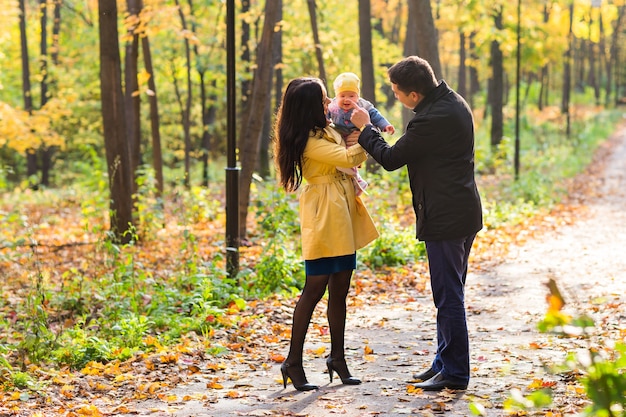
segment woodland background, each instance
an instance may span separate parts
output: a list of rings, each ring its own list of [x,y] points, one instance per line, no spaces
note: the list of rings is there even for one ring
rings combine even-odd
[[[569,192],[570,179],[586,167],[599,144],[608,137],[621,118],[626,92],[626,1],[489,1],[367,0],[336,2],[317,0],[236,1],[236,125],[227,125],[226,1],[159,0],[0,0],[0,161],[1,220],[0,271],[3,295],[0,340],[0,366],[3,384],[21,400],[52,381],[51,372],[75,372],[89,364],[125,361],[141,352],[155,352],[190,343],[189,334],[201,339],[209,355],[243,348],[235,332],[228,341],[215,339],[215,329],[237,327],[237,312],[275,292],[293,296],[302,285],[296,198],[277,189],[270,151],[273,117],[286,82],[296,76],[311,75],[324,79],[332,96],[332,79],[341,72],[352,71],[362,76],[362,96],[373,102],[396,127],[398,138],[408,114],[394,99],[386,78],[386,68],[404,56],[417,54],[431,61],[437,74],[466,98],[476,114],[476,166],[485,209],[485,228],[476,242],[476,257],[495,257],[511,237],[506,234],[527,218],[555,207]],[[366,174],[375,186],[367,202],[383,234],[359,256],[360,267],[382,274],[398,273],[388,268],[424,265],[424,246],[415,242],[409,190],[404,170],[387,174],[368,162]],[[236,129],[240,173],[238,218],[241,268],[236,275],[225,272],[224,211],[228,129]]]

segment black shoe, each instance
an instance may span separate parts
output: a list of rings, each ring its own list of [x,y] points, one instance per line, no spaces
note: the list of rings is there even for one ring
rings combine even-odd
[[[341,380],[343,384],[348,385],[357,385],[361,384],[361,380],[352,376],[349,371],[346,364],[345,359],[341,360],[334,360],[329,356],[326,361],[327,366],[330,378],[330,383],[333,379],[333,371],[337,373]]]
[[[447,379],[440,373],[437,373],[436,375],[429,379],[424,382],[413,384],[414,388],[421,388],[425,391],[440,391],[444,389],[459,390],[466,390],[468,385],[467,383],[464,383]]]
[[[429,380],[431,378],[437,374],[437,372],[432,369],[432,367],[422,373],[418,374],[414,374],[413,377],[414,380],[425,381]]]
[[[320,388],[316,385],[310,384],[306,379],[302,366],[291,366],[285,362],[281,366],[281,370],[283,381],[284,388],[286,388],[288,379],[290,379],[294,386],[296,390],[301,391],[307,391],[316,390]]]

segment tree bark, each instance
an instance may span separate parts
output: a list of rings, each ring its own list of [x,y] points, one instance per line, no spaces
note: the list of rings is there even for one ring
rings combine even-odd
[[[149,89],[148,100],[150,108],[150,119],[151,127],[153,170],[154,168],[157,190],[157,196],[161,197],[164,189],[163,166],[162,150],[160,132],[160,120],[158,108],[158,102],[157,89],[155,79],[149,40],[148,36],[143,36],[141,40],[142,42],[142,50],[144,59],[144,63],[146,70],[150,76],[148,80],[148,87]]]
[[[261,140],[259,158],[258,169],[260,177],[266,179],[271,177],[271,151],[270,149],[272,132],[272,116],[275,112],[272,103],[272,95],[268,93],[267,103],[264,116],[263,128],[261,136]],[[273,80],[276,79],[276,83],[281,83],[275,90],[277,94],[282,91],[282,71],[280,67],[282,60],[282,30],[274,31],[274,40],[272,48],[272,64],[274,76],[270,77],[269,87],[270,91],[274,88]],[[279,9],[277,18],[277,22],[281,22],[283,17],[282,8],[283,0],[277,0]],[[281,95],[276,95],[276,107],[280,102]]]
[[[31,90],[30,73],[29,58],[26,27],[26,21],[25,0],[19,0],[20,15],[19,20],[22,70],[22,89],[24,105],[24,110],[32,115],[33,107]],[[30,178],[36,175],[38,167],[37,164],[37,157],[35,149],[31,148],[26,150],[27,172],[28,182],[31,183],[31,187],[36,188],[36,184],[32,183]]]
[[[359,0],[359,28],[361,67],[361,96],[371,102],[375,106],[377,106],[376,96],[372,39],[371,10],[371,5],[370,0]],[[365,166],[367,171],[371,173],[380,171],[380,165],[373,160],[370,155]]]
[[[442,72],[438,49],[438,38],[437,31],[435,27],[431,7],[430,0],[409,0],[409,24],[414,24],[416,32],[416,40],[420,56],[428,61],[433,69],[435,75],[438,79],[442,79]]]
[[[137,191],[137,186],[136,177],[141,161],[141,137],[140,114],[140,99],[138,79],[139,34],[137,33],[137,25],[143,4],[141,0],[127,0],[127,10],[133,22],[127,29],[127,35],[128,39],[125,48],[125,66],[124,70],[125,76],[125,111],[127,134],[127,138],[129,145],[131,169],[133,176],[132,186],[134,195]]]
[[[503,110],[504,86],[503,55],[498,41],[494,39],[491,43],[491,58],[492,76],[490,86],[491,130],[491,145],[493,149],[501,142],[503,135]],[[502,8],[495,10],[493,16],[496,30],[503,30],[503,20]]]
[[[247,218],[250,196],[250,188],[254,170],[256,166],[260,145],[260,137],[263,125],[264,106],[267,102],[267,97],[270,93],[269,85],[272,74],[272,54],[274,37],[274,30],[276,26],[279,8],[278,2],[271,0],[267,0],[265,5],[264,22],[261,40],[256,53],[256,59],[257,67],[253,81],[252,93],[247,110],[243,116],[241,125],[239,151],[241,167],[239,194],[239,233],[240,239],[245,239],[247,232]]]
[[[540,90],[538,96],[538,109],[541,111],[548,102],[547,98],[549,74],[549,67],[547,63],[541,67],[540,82]],[[546,24],[549,22],[550,12],[549,4],[545,3],[543,11],[543,23]]]
[[[326,74],[323,57],[322,49],[317,22],[317,9],[315,0],[309,0],[307,1],[311,24],[315,48],[315,52],[318,63],[319,69],[319,77],[327,87],[327,81]]]
[[[20,17],[19,18],[20,37],[21,49],[22,75],[22,88],[24,104],[24,110],[30,114],[32,113],[33,107],[31,91],[30,72],[28,46],[27,40],[26,21],[25,0],[19,0]]]
[[[40,79],[41,77],[40,86],[40,91],[41,95],[40,99],[41,107],[44,107],[48,100],[48,73],[47,62],[48,58],[47,31],[47,0],[40,0]]]
[[[569,111],[571,84],[571,69],[573,42],[573,24],[574,4],[571,2],[569,9],[569,22],[568,45],[565,57],[563,80],[563,90],[561,107],[561,111],[566,117],[566,134],[569,139],[570,133],[570,116]]]
[[[241,94],[242,108],[244,111],[248,104],[248,100],[251,94],[251,80],[252,76],[250,68],[251,68],[250,33],[250,25],[248,22],[247,16],[250,11],[250,0],[241,0],[241,14],[244,18],[241,19],[241,58],[243,73],[246,74],[241,83]]]
[[[110,228],[116,241],[127,244],[132,238],[130,231],[134,228],[132,196],[132,174],[130,166],[129,148],[126,139],[126,123],[124,109],[124,96],[122,90],[121,58],[119,49],[116,0],[98,0],[99,14],[100,64],[101,95],[104,137],[108,172],[109,176],[110,202]]]
[[[606,62],[607,83],[605,104],[609,105],[613,84],[613,68],[620,68],[617,64],[619,60],[618,58],[619,50],[619,37],[622,30],[622,26],[626,12],[626,5],[623,5],[618,8],[618,15],[613,28],[613,32],[611,37],[610,52],[609,58]],[[616,104],[619,99],[619,89],[616,87],[615,102]]]
[[[477,67],[475,63],[478,62],[478,56],[476,51],[475,36],[476,36],[475,32],[472,32],[469,37],[469,47],[472,64],[469,67],[469,102],[472,107],[474,102],[473,99],[476,94],[480,91],[480,81],[478,75],[478,71]]]
[[[411,16],[412,16],[416,13],[414,1],[408,1],[408,12],[409,18],[407,24],[405,40],[403,48],[404,50],[404,56],[420,55],[420,52],[417,40],[418,37],[416,25]],[[403,106],[401,107],[403,128],[407,126],[413,115],[412,111]]]
[[[184,157],[184,167],[185,173],[184,184],[188,189],[190,185],[190,160],[192,148],[190,130],[190,117],[192,98],[191,65],[191,51],[189,39],[185,36],[185,40],[186,76],[187,85],[186,98],[184,108],[182,108],[182,122],[184,133],[184,144],[185,148]],[[176,5],[177,5],[183,31],[187,33],[187,25],[185,16],[180,4],[179,0],[175,0]]]
[[[202,130],[201,146],[202,152],[201,158],[202,166],[202,185],[206,187],[209,183],[209,156],[210,144],[209,121],[209,108],[212,107],[207,105],[206,67],[203,62],[196,42],[193,44],[193,51],[195,56],[196,70],[198,74],[200,87],[201,120]],[[192,33],[197,33],[197,29],[194,4],[192,0],[188,0],[189,12],[191,19],[191,27]]]
[[[468,99],[467,81],[466,50],[466,39],[465,34],[461,31],[459,35],[459,58],[458,81],[457,92],[464,98]]]

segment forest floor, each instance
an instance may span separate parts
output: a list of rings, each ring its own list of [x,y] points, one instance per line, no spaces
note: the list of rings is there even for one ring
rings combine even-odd
[[[37,391],[18,390],[0,394],[0,417],[200,416],[288,416],[313,417],[342,415],[350,417],[429,416],[437,415],[470,416],[470,407],[487,416],[533,415],[557,417],[578,414],[588,403],[574,371],[554,371],[552,366],[562,364],[568,352],[584,351],[591,346],[601,351],[603,345],[626,338],[626,203],[626,124],[621,129],[601,146],[588,170],[571,182],[569,198],[551,212],[535,216],[508,230],[491,229],[479,233],[474,245],[466,289],[466,299],[471,348],[472,377],[467,391],[424,392],[411,386],[411,375],[428,367],[436,349],[435,318],[426,263],[373,271],[361,268],[355,274],[349,300],[346,336],[347,358],[352,374],[364,380],[360,386],[343,386],[337,378],[330,384],[324,364],[330,348],[324,298],[315,311],[305,346],[305,369],[309,381],[320,386],[318,391],[298,392],[289,384],[285,390],[279,368],[288,350],[291,317],[296,297],[281,294],[266,300],[249,301],[246,309],[226,314],[213,333],[202,337],[187,336],[178,345],[159,348],[123,362],[91,363],[81,370],[37,370],[47,382]],[[563,311],[572,316],[589,315],[597,325],[591,339],[561,337],[537,331],[537,326],[547,312],[548,279],[555,280],[566,302]],[[553,391],[553,405],[537,410],[516,411],[506,406],[516,394],[525,395],[545,387]],[[92,259],[75,248],[71,259]]]
[[[526,225],[500,259],[474,259],[468,279],[466,297],[471,347],[472,378],[466,391],[429,393],[411,389],[411,375],[428,367],[436,348],[434,314],[426,271],[407,268],[405,273],[415,277],[411,285],[391,289],[363,284],[367,277],[357,275],[357,291],[351,291],[347,332],[347,358],[353,374],[364,380],[361,386],[343,386],[337,379],[330,384],[324,361],[329,345],[323,301],[317,308],[305,347],[305,371],[310,382],[321,386],[318,391],[298,392],[290,385],[283,389],[279,367],[282,356],[288,350],[287,337],[274,342],[260,336],[270,334],[275,323],[289,322],[295,299],[284,299],[252,308],[255,318],[248,349],[224,359],[218,370],[205,368],[186,377],[185,381],[160,398],[126,404],[123,415],[214,416],[429,416],[439,414],[454,416],[471,416],[469,405],[473,403],[487,416],[522,415],[572,416],[587,405],[579,387],[569,373],[554,374],[549,367],[563,362],[566,352],[584,349],[589,341],[559,337],[537,331],[537,324],[545,316],[548,279],[555,279],[566,302],[565,311],[574,316],[587,314],[593,317],[602,340],[623,340],[626,335],[626,220],[626,129],[622,129],[603,146],[589,170],[577,179],[585,192],[574,195],[559,209]],[[505,409],[504,405],[515,389],[524,394],[543,386],[553,389],[553,405],[542,410],[513,412]]]

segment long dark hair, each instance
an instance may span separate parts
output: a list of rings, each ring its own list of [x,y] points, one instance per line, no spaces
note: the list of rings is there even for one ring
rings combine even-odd
[[[323,82],[317,78],[296,78],[289,83],[285,91],[276,119],[274,139],[274,153],[279,172],[281,186],[287,191],[296,191],[302,182],[302,157],[311,132],[321,131],[327,125],[323,102],[325,96]]]

